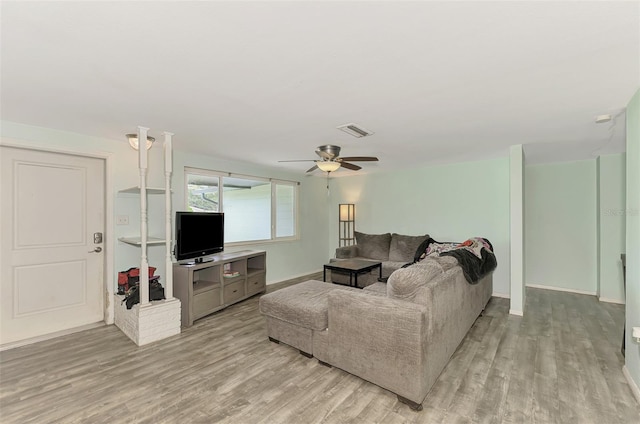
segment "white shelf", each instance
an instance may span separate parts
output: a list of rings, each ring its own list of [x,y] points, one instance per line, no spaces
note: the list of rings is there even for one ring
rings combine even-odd
[[[119,237],[118,240],[125,243],[136,246],[141,246],[141,237]],[[164,239],[153,237],[148,237],[147,240],[147,245],[160,245],[165,244],[166,240]]]
[[[119,193],[138,194],[140,194],[140,186],[134,186],[136,187],[132,187],[124,189],[119,190]],[[164,194],[166,189],[162,188],[147,187],[146,192],[147,190],[147,194]]]

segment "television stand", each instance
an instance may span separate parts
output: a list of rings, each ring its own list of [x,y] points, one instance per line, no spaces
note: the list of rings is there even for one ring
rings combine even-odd
[[[186,264],[174,263],[173,270],[174,296],[181,300],[181,322],[183,327],[189,327],[196,320],[260,293],[266,291],[266,251],[243,250],[242,251],[226,253],[212,256],[193,264]]]

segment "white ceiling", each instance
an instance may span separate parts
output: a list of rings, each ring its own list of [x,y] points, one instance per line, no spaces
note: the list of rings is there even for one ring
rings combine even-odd
[[[342,156],[377,155],[381,162],[361,164],[368,171],[390,170],[415,166],[504,156],[511,144],[525,144],[529,162],[583,159],[624,150],[624,107],[640,84],[640,2],[251,2],[1,2],[1,118],[6,120],[119,140],[140,125],[151,127],[151,136],[166,130],[175,133],[175,147],[226,159],[246,161],[304,173],[309,163],[277,163],[286,159],[315,159],[314,148],[322,143],[342,146]],[[353,121],[376,133],[370,137],[357,139],[334,128]],[[594,117],[601,114],[620,114],[613,124],[595,125]]]

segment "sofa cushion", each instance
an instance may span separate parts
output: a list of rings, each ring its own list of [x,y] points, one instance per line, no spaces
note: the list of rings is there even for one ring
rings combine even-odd
[[[336,248],[336,258],[339,259],[346,259],[355,258],[358,254],[358,250],[357,245],[351,245],[347,246],[344,246]]]
[[[423,242],[429,238],[429,234],[422,236],[410,236],[393,233],[391,237],[389,253],[389,260],[399,262],[413,262],[417,249]]]
[[[410,301],[414,300],[420,289],[440,275],[457,265],[457,261],[448,257],[436,258],[428,257],[422,261],[405,268],[402,268],[392,273],[387,282],[387,295],[393,298]]]
[[[355,236],[358,249],[358,256],[370,259],[374,259],[382,261],[385,261],[389,259],[389,253],[391,238],[391,233],[379,234],[367,234],[355,231]]]
[[[407,264],[407,262],[405,261],[386,261],[382,262],[382,273],[383,277],[387,277],[389,276],[398,269]]]

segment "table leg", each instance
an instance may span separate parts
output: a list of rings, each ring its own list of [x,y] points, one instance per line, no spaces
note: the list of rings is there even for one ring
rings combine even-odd
[[[355,275],[355,279],[354,286],[356,288],[358,288],[357,283],[358,278],[358,274],[356,271]]]
[[[379,268],[379,279],[382,279],[382,266],[380,263]]]
[[[327,266],[323,267],[323,281],[326,282],[326,267]]]

